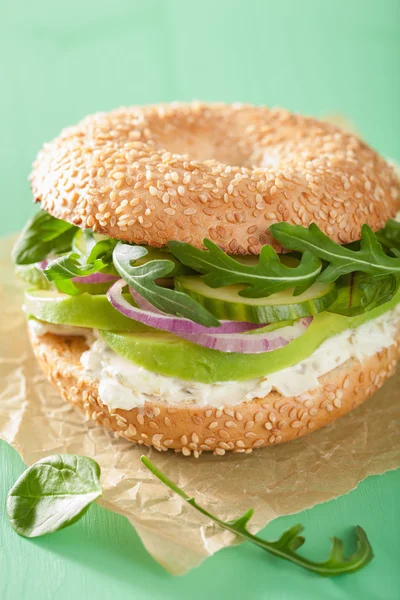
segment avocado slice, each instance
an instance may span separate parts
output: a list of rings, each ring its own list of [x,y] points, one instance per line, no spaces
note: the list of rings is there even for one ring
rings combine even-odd
[[[355,328],[369,320],[374,319],[395,307],[400,301],[400,291],[391,301],[364,314],[352,317],[326,312],[316,315],[311,325],[306,332],[283,348],[268,353],[244,355],[233,353],[225,353],[205,348],[179,338],[174,335],[148,328],[128,333],[109,331],[101,331],[102,336],[106,342],[114,351],[150,371],[181,379],[209,383],[246,380],[263,376],[294,365],[306,358],[320,346],[322,342],[346,329]]]
[[[42,290],[33,289],[25,291],[25,308],[27,316],[32,316],[40,320],[55,324],[65,324],[79,327],[125,331],[134,331],[138,334],[149,329],[145,326],[125,316],[112,307],[105,294],[94,295],[86,293],[76,296],[70,296],[54,290]],[[130,294],[124,294],[125,299],[133,304]]]

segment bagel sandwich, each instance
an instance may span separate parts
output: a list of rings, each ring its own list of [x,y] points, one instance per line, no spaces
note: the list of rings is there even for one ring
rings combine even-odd
[[[395,372],[400,353],[400,183],[393,166],[353,134],[325,122],[280,110],[236,104],[174,104],[126,108],[88,116],[77,125],[66,129],[38,153],[30,179],[35,202],[41,205],[37,213],[29,220],[12,250],[18,276],[25,284],[24,304],[33,351],[46,376],[59,390],[63,398],[85,412],[89,419],[133,443],[198,457],[203,451],[244,453],[301,437],[327,424],[361,404]]]

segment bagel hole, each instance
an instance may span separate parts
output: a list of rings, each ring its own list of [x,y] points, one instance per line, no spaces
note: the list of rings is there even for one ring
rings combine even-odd
[[[213,139],[209,133],[192,131],[190,134],[184,131],[180,131],[178,136],[167,140],[164,146],[169,152],[182,155],[188,155],[189,159],[197,161],[204,162],[212,160],[217,162],[240,167],[245,166],[247,162],[247,157],[243,156],[239,148],[232,139],[226,138]]]

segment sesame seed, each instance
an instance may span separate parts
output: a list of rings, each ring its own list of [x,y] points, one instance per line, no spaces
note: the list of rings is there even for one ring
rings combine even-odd
[[[254,448],[255,447],[259,447],[263,445],[264,444],[264,440],[262,439],[258,439],[252,444]]]
[[[219,455],[222,456],[225,454],[225,450],[222,448],[216,448],[214,452]]]

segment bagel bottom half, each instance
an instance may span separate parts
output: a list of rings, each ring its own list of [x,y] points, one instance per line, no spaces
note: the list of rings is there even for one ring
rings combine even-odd
[[[84,337],[61,336],[48,333],[31,339],[34,353],[40,365],[50,382],[58,388],[62,397],[86,413],[87,418],[107,428],[114,430],[115,434],[136,444],[154,447],[159,450],[173,449],[188,456],[192,454],[196,457],[204,451],[212,451],[219,456],[230,450],[242,453],[250,453],[252,449],[288,441],[305,435],[331,422],[359,405],[379,388],[395,371],[400,354],[399,341],[361,362],[353,358],[320,378],[320,387],[296,397],[285,397],[276,392],[271,392],[267,396],[233,406],[219,408],[180,404],[173,406],[160,402],[148,403],[143,407],[129,410],[115,409],[111,411],[98,397],[98,380],[85,376],[79,358],[88,347]]]

